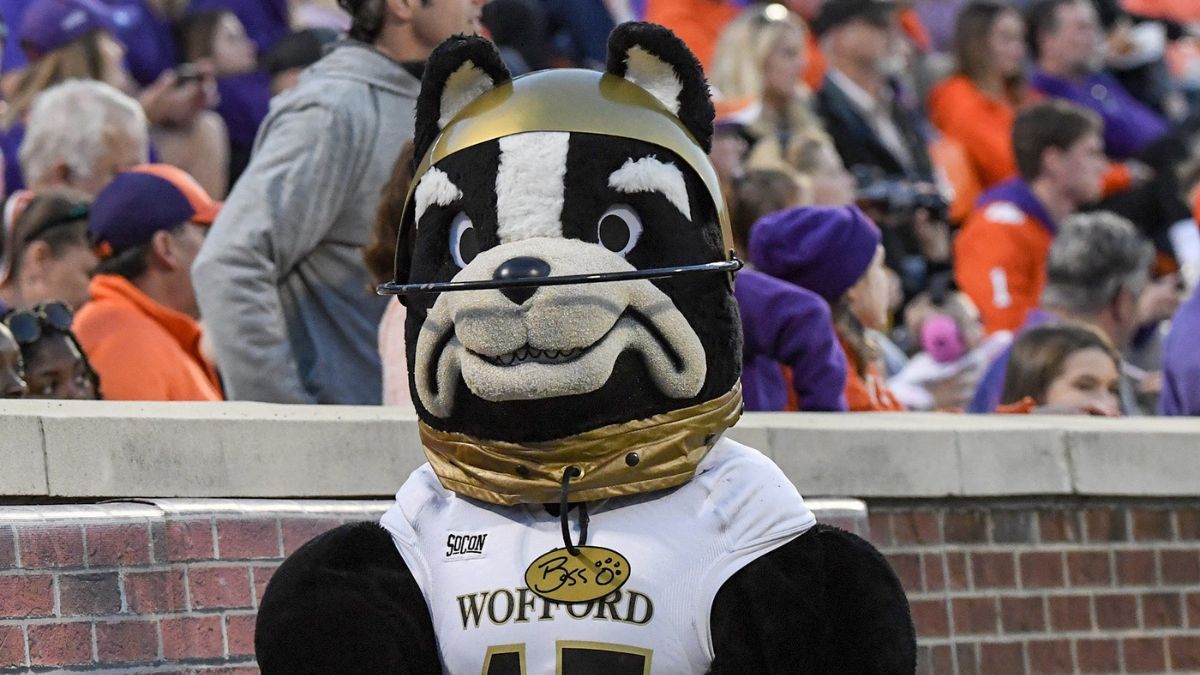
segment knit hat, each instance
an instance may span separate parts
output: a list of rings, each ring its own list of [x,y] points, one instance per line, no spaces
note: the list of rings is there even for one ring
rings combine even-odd
[[[91,208],[88,225],[89,233],[103,257],[119,254],[128,249],[148,243],[157,231],[172,229],[186,222],[207,226],[212,224],[222,205],[211,198],[203,188],[187,173],[175,167],[161,164],[148,164],[136,166],[120,174],[98,194]]]
[[[104,30],[116,34],[116,23],[112,10],[96,0],[36,0],[28,8],[23,16],[18,34],[21,45],[31,62],[55,50],[64,47],[90,32],[97,30]]]
[[[876,253],[882,237],[879,228],[855,206],[836,207],[801,207],[789,209],[765,216],[755,223],[750,234],[749,256],[754,266],[764,273],[795,284],[819,294],[832,305],[864,275]]]

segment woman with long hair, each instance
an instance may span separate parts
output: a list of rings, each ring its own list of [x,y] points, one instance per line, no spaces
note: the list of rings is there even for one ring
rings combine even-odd
[[[1092,327],[1081,324],[1054,324],[1032,329],[1022,334],[1014,343],[1006,372],[1004,389],[1001,400],[1002,406],[1022,406],[1026,409],[1049,413],[1120,416],[1119,384],[1120,380],[1120,355],[1105,336]]]
[[[749,7],[725,27],[717,44],[710,79],[718,98],[742,108],[737,121],[745,122],[748,133],[757,139],[775,136],[785,146],[790,137],[821,126],[812,111],[807,90],[800,79],[805,67],[805,47],[808,36],[802,21],[782,4],[772,4]]]

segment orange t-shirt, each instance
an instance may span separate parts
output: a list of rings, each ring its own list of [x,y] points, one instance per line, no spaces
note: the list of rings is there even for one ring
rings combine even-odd
[[[742,8],[724,0],[647,0],[645,8],[645,21],[662,25],[673,31],[688,47],[696,56],[707,72],[711,67],[711,62],[717,41],[725,25],[735,17]]]
[[[90,282],[91,299],[76,315],[73,328],[92,365],[99,375],[104,398],[116,400],[215,401],[223,399],[215,369],[200,351],[201,328],[193,318],[155,302],[124,277],[113,275],[98,275]]]
[[[1123,0],[1124,9],[1130,13],[1145,17],[1166,19],[1182,23],[1200,21],[1200,4],[1192,0]]]
[[[897,400],[886,384],[886,380],[875,363],[867,363],[865,378],[859,375],[859,363],[857,355],[839,335],[839,340],[847,360],[847,378],[845,391],[849,412],[871,412],[906,411],[905,406]]]
[[[929,119],[942,133],[958,142],[965,151],[976,174],[979,186],[985,190],[1001,182],[1017,176],[1018,172],[1012,142],[1012,131],[1019,107],[1037,101],[1039,96],[1030,91],[1023,92],[1017,106],[1009,101],[995,97],[980,90],[966,75],[954,75],[943,81],[932,90],[929,97]],[[1105,175],[1102,189],[1105,197],[1126,190],[1132,183],[1131,175],[1123,164],[1111,163]]]
[[[1046,226],[1011,201],[997,200],[976,209],[968,218],[954,243],[954,276],[959,287],[978,306],[986,331],[1015,330],[1021,326],[1030,310],[1038,306],[1045,281],[1047,257],[1054,237]]]

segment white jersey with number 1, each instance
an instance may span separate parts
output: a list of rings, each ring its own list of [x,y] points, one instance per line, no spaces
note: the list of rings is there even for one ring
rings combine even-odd
[[[448,673],[495,675],[571,675],[580,672],[605,672],[613,675],[706,673],[714,656],[709,623],[712,600],[725,581],[745,565],[807,531],[816,521],[793,485],[772,462],[755,450],[722,437],[701,463],[693,481],[668,491],[590,503],[588,545],[612,549],[627,561],[628,578],[620,589],[594,602],[561,604],[543,599],[526,587],[526,570],[539,556],[564,546],[559,521],[540,505],[502,507],[463,497],[444,489],[428,464],[415,471],[398,492],[396,502],[381,519],[424,594],[434,625],[443,666]],[[574,509],[569,516],[573,541],[579,541],[578,516]]]

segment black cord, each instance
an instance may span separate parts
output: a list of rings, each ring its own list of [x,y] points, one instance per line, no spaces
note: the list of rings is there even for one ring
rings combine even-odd
[[[579,556],[579,549],[572,543],[569,530],[569,522],[568,518],[569,506],[568,499],[569,481],[582,475],[582,471],[574,466],[569,466],[564,470],[561,482],[560,501],[560,511],[559,515],[562,535],[567,551],[573,556]],[[586,545],[588,523],[589,519],[586,508],[586,504],[580,503],[580,519],[581,535],[579,545]]]

